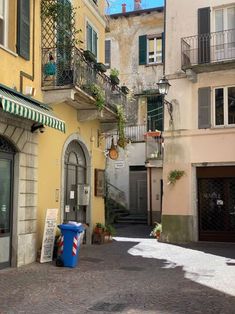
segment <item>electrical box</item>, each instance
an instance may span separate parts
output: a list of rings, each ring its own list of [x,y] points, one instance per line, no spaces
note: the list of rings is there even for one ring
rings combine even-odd
[[[77,204],[82,206],[86,206],[89,205],[90,195],[90,186],[85,184],[79,184],[77,187]]]

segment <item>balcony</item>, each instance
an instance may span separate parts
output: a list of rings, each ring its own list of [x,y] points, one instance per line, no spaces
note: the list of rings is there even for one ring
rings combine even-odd
[[[162,167],[163,161],[163,155],[164,151],[163,146],[163,139],[160,131],[151,131],[145,133],[145,140],[146,146],[145,144],[146,152],[146,166],[149,167]]]
[[[228,69],[235,68],[235,29],[231,29],[218,32],[204,34],[187,37],[181,39],[181,46],[182,68],[185,72],[188,69],[192,69],[195,73],[208,72]]]
[[[44,100],[49,103],[56,103],[65,101],[74,107],[79,111],[79,120],[82,121],[90,120],[98,118],[103,122],[111,123],[116,121],[116,105],[119,104],[126,105],[126,95],[122,92],[120,88],[112,83],[109,77],[97,70],[95,64],[86,60],[82,51],[75,47],[70,47],[66,49],[63,47],[57,47],[55,48],[42,48],[42,88],[44,92]],[[105,101],[105,105],[101,115],[98,110],[97,105],[97,88],[101,93]]]

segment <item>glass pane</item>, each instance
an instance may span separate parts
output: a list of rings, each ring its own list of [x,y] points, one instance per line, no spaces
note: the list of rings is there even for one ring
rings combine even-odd
[[[228,8],[227,12],[228,16],[228,29],[234,29],[235,27],[235,7],[231,7],[233,8]]]
[[[0,159],[0,179],[1,177],[0,184],[0,233],[9,233],[10,231],[10,224],[11,204],[11,161],[6,159]]]
[[[0,17],[2,17],[3,19],[4,13],[4,1],[2,0],[0,0]]]
[[[218,31],[222,31],[224,29],[223,14],[223,9],[218,9],[220,10],[216,10],[215,13],[215,29],[216,33]]]
[[[148,41],[148,49],[149,59],[149,63],[153,63],[154,61],[154,38],[150,39]]]
[[[235,87],[232,87],[228,88],[228,123],[231,124],[235,124]]]
[[[160,52],[162,51],[162,39],[158,38],[160,39],[157,39],[157,51]]]
[[[223,88],[220,88],[215,90],[215,124],[218,125],[223,125],[224,123],[224,93]]]
[[[78,162],[76,154],[73,152],[71,152],[69,156],[68,162],[71,164],[78,164]]]

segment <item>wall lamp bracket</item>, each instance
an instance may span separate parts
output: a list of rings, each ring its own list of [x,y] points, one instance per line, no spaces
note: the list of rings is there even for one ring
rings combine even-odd
[[[166,105],[168,113],[170,117],[170,121],[172,124],[173,120],[173,104],[170,102],[164,99],[164,104]]]
[[[45,128],[43,124],[39,123],[34,123],[31,127],[31,132],[34,133],[38,130],[41,132],[39,133],[44,133],[45,132]]]

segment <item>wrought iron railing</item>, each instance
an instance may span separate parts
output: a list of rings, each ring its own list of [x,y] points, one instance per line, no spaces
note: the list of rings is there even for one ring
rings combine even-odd
[[[163,143],[164,141],[162,135],[158,132],[148,132],[145,134],[146,148],[146,160],[162,160],[163,158],[164,148]]]
[[[220,32],[207,33],[199,35],[187,37],[181,39],[181,45],[182,69],[186,69],[196,65],[203,64],[208,64],[218,62],[226,61],[235,59],[235,29],[229,29],[231,30],[218,31]]]
[[[111,109],[116,111],[116,105],[119,104],[126,105],[126,96],[118,86],[113,84],[108,76],[102,73],[97,70],[95,64],[86,60],[82,51],[75,47],[70,47],[60,46],[62,47],[50,48],[42,48],[42,86],[48,89],[63,86],[65,87],[74,86],[78,87],[91,96],[94,96],[94,92],[92,86],[97,86],[103,91],[105,99],[105,105]]]

